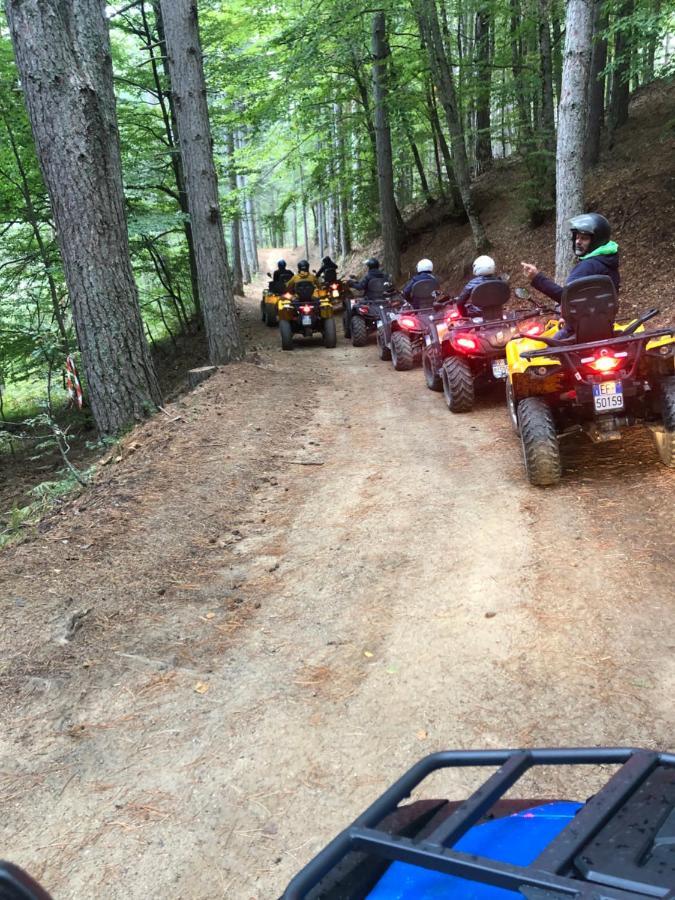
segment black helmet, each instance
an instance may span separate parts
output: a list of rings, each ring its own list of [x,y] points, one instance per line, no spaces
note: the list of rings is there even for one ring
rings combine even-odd
[[[380,263],[379,260],[373,257],[369,257],[365,262],[365,264],[368,269],[375,269],[380,267]]]
[[[322,260],[322,262],[324,266],[333,265],[333,262],[330,256],[324,256]]]
[[[588,252],[591,252],[609,241],[611,233],[610,225],[607,219],[603,216],[597,213],[586,213],[573,217],[570,221],[570,225],[574,249],[576,254],[576,237],[578,232],[587,233],[593,236]]]
[[[279,268],[285,268],[286,266],[286,262],[284,259],[280,259],[279,261],[278,259],[277,266]]]
[[[308,272],[309,270],[309,264],[308,260],[304,259],[303,259],[298,262],[298,272],[303,271]]]

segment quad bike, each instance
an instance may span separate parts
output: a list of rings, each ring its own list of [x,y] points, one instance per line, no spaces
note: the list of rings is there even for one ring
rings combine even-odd
[[[426,384],[432,391],[443,391],[448,409],[453,413],[470,412],[474,406],[476,389],[505,380],[507,374],[505,355],[508,342],[522,333],[533,335],[543,333],[544,325],[540,318],[542,310],[519,310],[506,314],[502,310],[510,298],[510,288],[504,281],[484,282],[474,289],[468,302],[481,313],[470,318],[457,304],[447,306],[444,317],[430,323],[425,339],[422,361]]]
[[[590,276],[575,281],[564,289],[561,301],[561,316],[575,336],[561,339],[556,336],[561,323],[553,322],[539,337],[515,339],[507,347],[507,403],[514,429],[520,435],[527,477],[532,484],[542,486],[556,484],[561,478],[559,437],[583,430],[594,443],[618,440],[626,427],[644,423],[652,431],[660,460],[666,467],[675,468],[675,329],[671,327],[646,332],[643,325],[659,313],[652,308],[625,326],[615,322],[618,304],[614,283],[606,276]]]
[[[269,281],[267,289],[263,290],[261,305],[261,320],[270,327],[274,327],[278,324],[279,318],[278,314],[279,306],[279,302],[285,290],[285,286],[287,282],[292,276],[290,270],[285,277],[279,281]],[[268,271],[267,275],[271,280],[272,276]]]
[[[312,860],[289,884],[281,900],[434,900],[518,900],[638,900],[675,897],[675,754],[625,748],[441,751],[418,762]],[[522,776],[534,769],[539,778],[545,778],[548,766],[562,767],[572,774],[587,765],[618,767],[600,790],[585,802],[546,799],[504,800],[507,790],[513,795]],[[488,767],[495,770],[471,796],[461,802],[429,799],[403,803],[428,777],[444,768]]]
[[[407,303],[398,301],[380,309],[380,318],[377,324],[377,341],[379,358],[383,360],[391,360],[396,371],[405,371],[410,370],[421,361],[426,336],[429,332],[430,325],[437,319],[443,319],[445,314],[439,304],[418,310]]]
[[[334,312],[339,313],[344,311],[350,303],[351,293],[346,283],[340,279],[336,279],[326,284],[326,288],[329,293]]]
[[[293,336],[298,333],[309,339],[316,332],[322,333],[324,346],[328,348],[336,348],[337,336],[333,306],[327,290],[317,287],[312,282],[300,282],[295,285],[295,293],[286,291],[282,296],[279,305],[279,328],[283,350],[292,350],[294,345]]]
[[[286,888],[282,900],[501,900],[638,900],[675,898],[675,754],[628,748],[441,751],[419,761],[297,874]],[[521,800],[503,799],[506,792],[517,793],[520,780],[533,770],[541,780],[552,766],[574,775],[587,766],[612,766],[605,785],[586,801],[538,799]],[[472,795],[460,802],[443,799],[420,799],[408,804],[403,802],[431,776],[443,769],[494,769]],[[52,900],[28,874],[8,863],[0,863],[0,900]]]
[[[385,283],[384,291],[380,297],[373,297],[352,298],[348,308],[346,306],[343,316],[344,332],[346,337],[351,337],[353,347],[363,347],[367,345],[369,337],[377,332],[382,318],[382,311],[396,305],[396,296],[389,284]]]

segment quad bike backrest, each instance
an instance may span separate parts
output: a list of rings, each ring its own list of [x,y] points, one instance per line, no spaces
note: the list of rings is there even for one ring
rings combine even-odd
[[[304,302],[308,302],[312,300],[315,287],[313,283],[309,281],[298,281],[295,286],[295,290],[298,298]]]
[[[573,327],[577,342],[582,343],[608,339],[612,337],[614,330],[614,324],[618,310],[618,300],[616,290],[612,280],[609,276],[593,275],[576,280],[564,288],[561,303],[561,314],[567,326]]]
[[[484,282],[473,289],[468,302],[482,310],[486,319],[497,318],[501,316],[501,309],[508,301],[510,297],[510,288],[503,280],[499,279]]]
[[[368,283],[367,292],[368,298],[372,300],[380,300],[383,298],[385,286],[386,283],[384,278],[371,278]]]

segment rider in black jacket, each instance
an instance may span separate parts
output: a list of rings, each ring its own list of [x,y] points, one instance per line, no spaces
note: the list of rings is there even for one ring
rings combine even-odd
[[[371,300],[377,300],[382,299],[384,292],[384,284],[390,280],[388,275],[381,270],[379,261],[376,258],[372,257],[365,261],[367,268],[367,273],[361,280],[357,281],[349,279],[348,283],[350,287],[359,290],[364,291],[364,299]]]

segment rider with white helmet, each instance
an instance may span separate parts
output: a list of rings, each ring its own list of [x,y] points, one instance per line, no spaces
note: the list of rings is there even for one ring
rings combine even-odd
[[[474,316],[481,315],[482,311],[476,307],[472,306],[469,301],[473,289],[487,281],[495,281],[500,280],[496,273],[496,264],[492,257],[485,255],[481,255],[474,260],[472,269],[474,277],[468,282],[460,293],[455,299],[462,313],[468,316]]]
[[[432,294],[439,289],[440,285],[438,280],[433,274],[433,262],[425,257],[417,263],[417,272],[406,284],[402,289],[402,293],[406,300],[416,309],[432,306]]]

